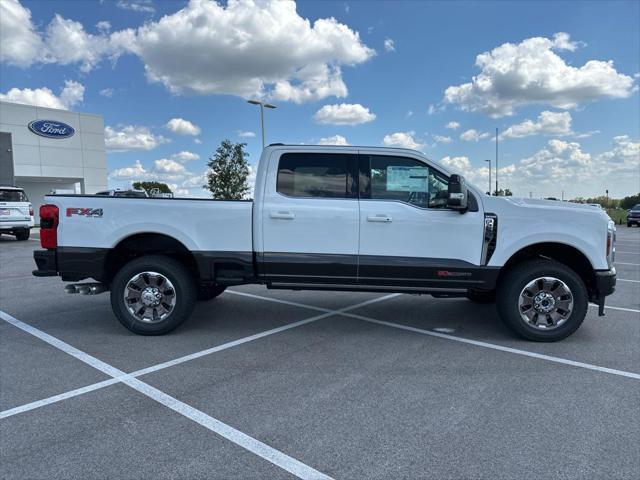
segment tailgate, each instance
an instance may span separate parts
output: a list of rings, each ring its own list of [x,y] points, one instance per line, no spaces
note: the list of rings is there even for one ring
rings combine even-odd
[[[29,209],[30,207],[28,203],[20,202],[0,202],[0,222],[30,221]]]

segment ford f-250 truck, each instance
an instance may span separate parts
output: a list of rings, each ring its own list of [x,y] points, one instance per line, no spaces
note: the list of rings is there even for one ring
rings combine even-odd
[[[606,213],[593,207],[558,202],[487,196],[474,186],[467,186],[463,178],[412,150],[362,147],[296,146],[276,144],[265,147],[260,159],[253,201],[227,201],[184,199],[127,198],[74,195],[49,195],[40,210],[42,250],[34,252],[38,276],[57,275],[69,283],[91,278],[98,283],[70,284],[66,288],[69,293],[96,294],[110,289],[112,309],[123,326],[138,334],[162,334],[173,330],[189,316],[197,300],[213,299],[231,285],[258,283],[273,289],[293,289],[392,292],[430,294],[436,297],[465,296],[476,302],[495,302],[502,321],[522,337],[537,341],[554,341],[567,337],[582,324],[590,301],[598,304],[603,315],[604,298],[615,290],[616,274],[613,264],[615,245],[615,226]]]

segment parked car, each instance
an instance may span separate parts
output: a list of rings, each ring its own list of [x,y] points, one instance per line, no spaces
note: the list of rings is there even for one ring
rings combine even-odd
[[[23,189],[15,186],[0,186],[0,234],[10,234],[15,236],[17,240],[22,241],[28,240],[30,236],[30,229],[34,227],[33,207]]]
[[[145,190],[127,189],[109,189],[111,190],[106,190],[95,193],[95,195],[99,196],[122,197],[132,197],[145,198],[150,197]]]
[[[628,210],[627,217],[627,227],[630,227],[635,224],[635,225],[640,226],[640,204],[638,204],[631,208],[633,209]]]
[[[110,289],[112,310],[123,326],[136,333],[150,335],[168,333],[189,317],[197,299],[208,300],[220,295],[228,286],[255,283],[274,289],[394,292],[450,297],[463,296],[475,302],[496,302],[500,318],[521,337],[538,341],[554,341],[567,337],[581,325],[591,301],[597,303],[603,316],[605,297],[614,291],[617,276],[613,264],[615,245],[615,225],[601,209],[565,202],[485,196],[482,191],[418,152],[404,149],[339,146],[290,146],[275,144],[264,149],[258,166],[254,201],[222,201],[199,199],[124,198],[74,195],[48,196],[42,210],[41,250],[35,252],[36,276],[60,276],[63,281],[74,282],[91,278],[98,282],[67,285],[68,293],[96,294]]]

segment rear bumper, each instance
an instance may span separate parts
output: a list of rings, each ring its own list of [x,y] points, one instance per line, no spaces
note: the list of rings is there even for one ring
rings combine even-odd
[[[30,229],[34,227],[33,221],[2,221],[0,224],[0,232],[8,232],[18,230]]]
[[[604,311],[605,297],[614,293],[616,284],[616,269],[612,267],[610,270],[600,271],[596,271],[596,289],[594,301],[599,305],[599,315],[604,316]]]
[[[58,276],[57,267],[56,250],[36,250],[34,253],[34,259],[38,269],[33,270],[32,274],[37,277],[54,276]]]

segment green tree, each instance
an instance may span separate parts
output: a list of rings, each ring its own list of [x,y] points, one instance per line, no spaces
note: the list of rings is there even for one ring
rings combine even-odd
[[[247,180],[249,173],[249,166],[247,160],[248,154],[244,149],[247,143],[233,143],[226,138],[217,149],[215,153],[209,160],[208,164],[209,170],[207,173],[207,184],[202,187],[208,189],[211,193],[214,199],[229,200],[242,200],[250,190]]]
[[[141,181],[143,182],[138,181],[133,183],[133,188],[140,190],[145,190],[150,196],[153,189],[158,189],[160,193],[173,193],[167,184],[162,182],[150,181]]]
[[[620,207],[624,209],[629,209],[636,205],[636,204],[640,204],[640,193],[638,193],[638,194],[630,196],[624,197],[620,202]]]

